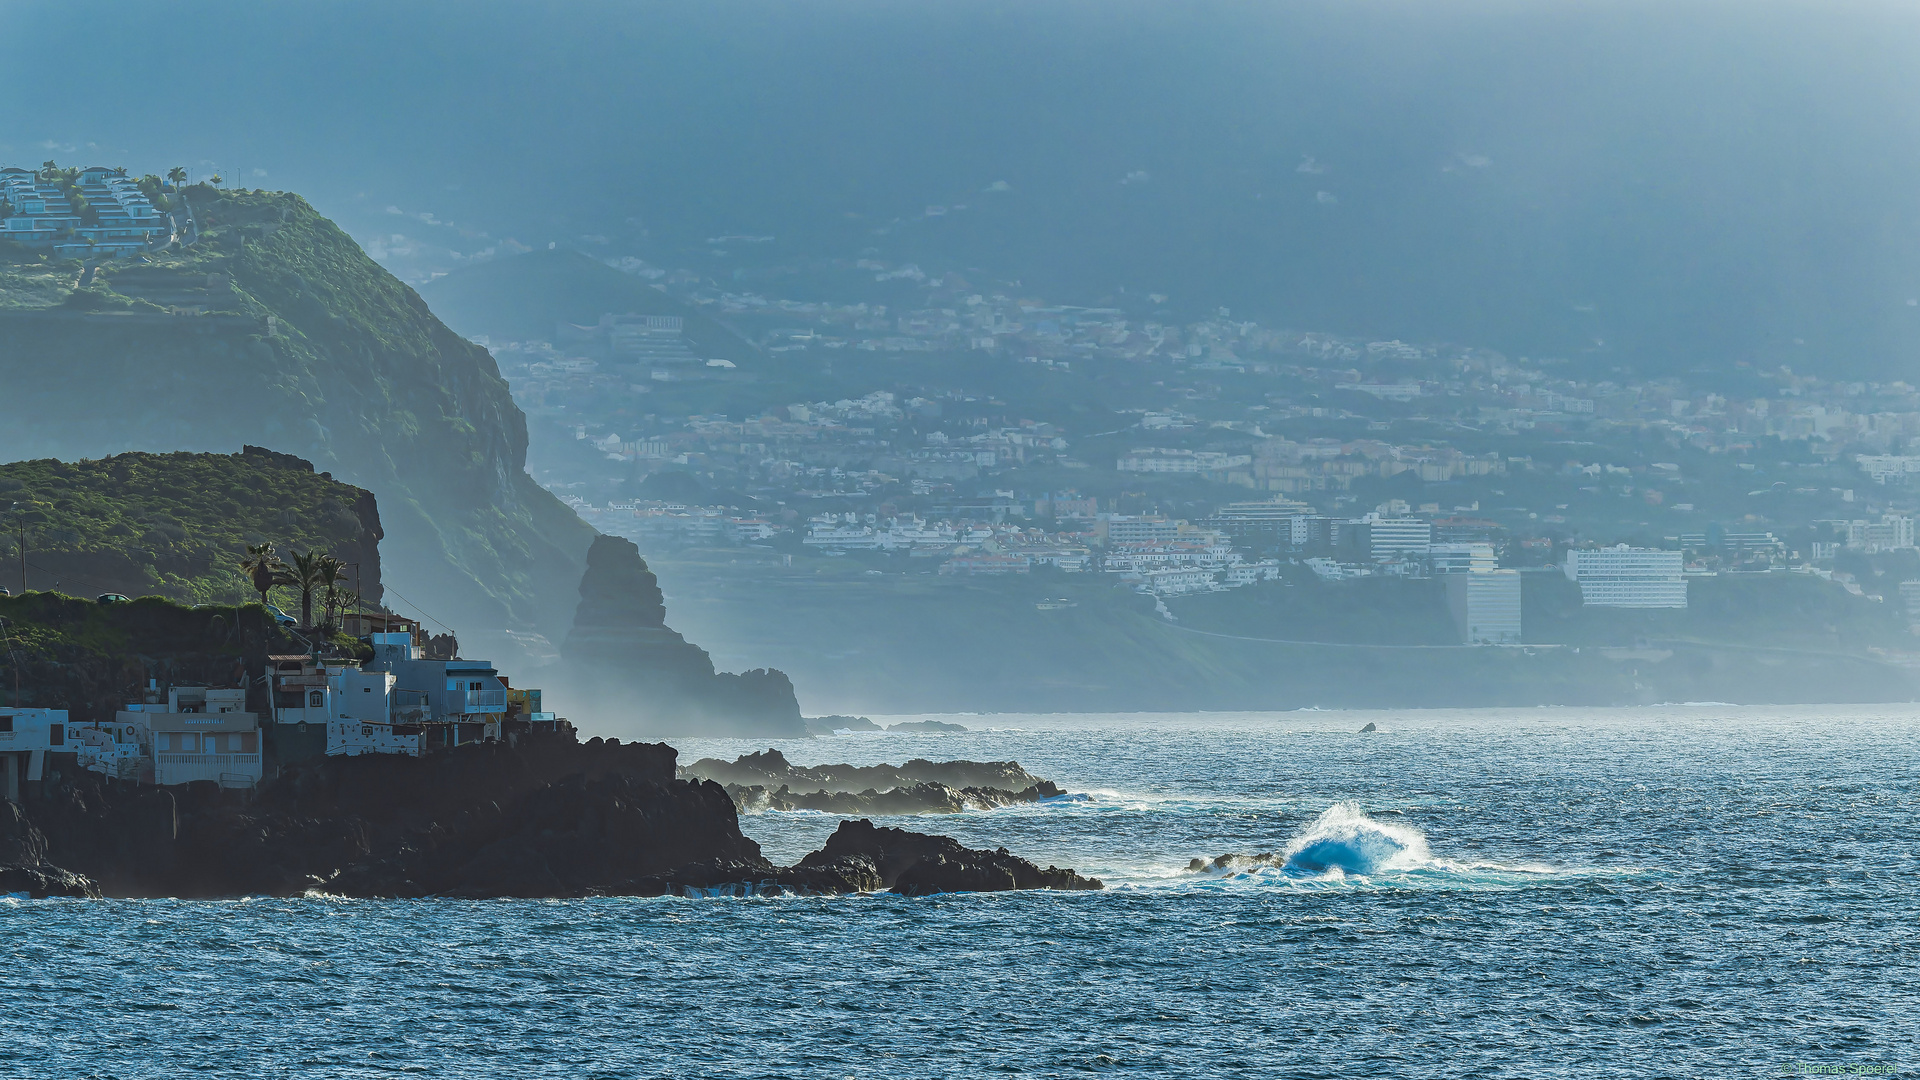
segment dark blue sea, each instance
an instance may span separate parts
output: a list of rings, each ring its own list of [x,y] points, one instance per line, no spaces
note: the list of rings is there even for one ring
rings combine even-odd
[[[1213,1077],[1711,1077],[1765,1075],[1913,1075],[1920,1067],[1920,857],[1915,712],[1904,708],[1768,709],[1686,706],[1630,710],[947,717],[977,730],[961,736],[859,735],[779,745],[797,763],[1013,758],[1080,796],[1029,807],[885,823],[934,831],[1102,876],[1104,893],[484,902],[303,900],[0,902],[0,1077],[1047,1077],[1095,1074]],[[762,814],[742,823],[777,861],[817,847],[838,819],[816,814]],[[1274,852],[1266,863],[1190,873],[1190,858]],[[681,760],[765,748],[765,744],[686,741]]]

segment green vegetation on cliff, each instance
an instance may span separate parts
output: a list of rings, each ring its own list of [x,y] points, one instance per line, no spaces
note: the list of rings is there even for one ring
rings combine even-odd
[[[270,653],[302,651],[302,646],[273,623],[259,605],[191,608],[156,597],[109,605],[52,593],[37,592],[24,597],[0,597],[0,701],[15,705],[69,709],[77,719],[111,719],[115,710],[137,699],[150,678],[184,685],[241,686],[249,670],[257,672]]]
[[[242,441],[294,453],[379,497],[387,538],[384,554],[391,579],[408,581],[408,597],[462,630],[538,630],[558,641],[569,623],[591,528],[525,475],[526,425],[488,353],[442,325],[415,293],[367,257],[352,240],[295,194],[221,191],[198,185],[183,193],[198,226],[197,242],[103,267],[88,285],[56,296],[50,280],[80,281],[83,268],[16,253],[0,266],[0,380],[12,397],[9,423],[0,429],[0,458],[96,458],[131,450],[234,450]]]
[[[255,595],[238,568],[247,544],[273,542],[283,550],[322,551],[357,565],[348,582],[358,581],[363,599],[376,604],[382,596],[378,543],[383,534],[374,497],[369,492],[333,479],[296,457],[250,448],[237,455],[129,453],[72,463],[43,459],[0,466],[0,585],[20,590],[20,539],[24,529],[27,552],[25,587],[79,594],[120,593],[132,596],[157,595],[189,603],[245,603]]]

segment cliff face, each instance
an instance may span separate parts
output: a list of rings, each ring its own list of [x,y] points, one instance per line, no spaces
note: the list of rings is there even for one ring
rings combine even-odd
[[[0,502],[20,508],[5,519],[6,535],[0,535],[0,584],[21,592],[18,528],[25,527],[27,552],[26,588],[92,595],[111,592],[134,596],[157,595],[184,602],[246,604],[257,597],[239,569],[247,545],[271,540],[286,557],[294,551],[326,551],[352,566],[345,587],[359,591],[368,603],[380,603],[383,594],[379,547],[384,532],[373,493],[335,480],[296,457],[247,446],[241,455],[130,453],[71,463],[47,460],[0,464]]]
[[[716,673],[710,656],[665,625],[665,610],[657,580],[631,540],[597,535],[589,549],[574,622],[563,651],[578,703],[568,707],[598,726],[610,725],[654,735],[806,737],[791,681],[782,673],[764,668],[738,674]]]
[[[408,598],[467,634],[490,629],[537,630],[557,640],[567,627],[591,528],[525,475],[526,426],[490,356],[443,325],[412,290],[377,266],[348,237],[295,194],[215,191],[197,186],[186,192],[202,234],[196,244],[159,254],[144,264],[113,264],[57,305],[0,309],[0,380],[14,406],[0,432],[0,458],[95,457],[131,450],[231,450],[244,441],[291,452],[381,498],[389,580],[406,580]]]

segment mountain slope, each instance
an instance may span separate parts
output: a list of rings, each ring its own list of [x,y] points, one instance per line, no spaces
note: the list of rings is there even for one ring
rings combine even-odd
[[[244,441],[298,454],[342,479],[379,495],[385,528],[388,579],[408,583],[400,604],[463,631],[532,630],[558,640],[568,627],[592,529],[525,474],[526,426],[489,354],[440,323],[416,294],[368,258],[351,239],[295,194],[219,191],[198,185],[185,192],[200,228],[199,242],[137,263],[105,266],[96,280],[49,305],[24,289],[4,293],[15,305],[0,310],[0,379],[17,407],[0,431],[0,458],[85,458],[133,450],[234,450]],[[45,275],[47,261],[14,249],[0,265],[0,279]]]

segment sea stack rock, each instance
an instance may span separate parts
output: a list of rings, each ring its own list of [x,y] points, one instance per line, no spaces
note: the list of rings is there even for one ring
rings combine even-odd
[[[709,654],[665,625],[666,612],[657,580],[631,540],[602,535],[593,539],[580,587],[581,600],[563,651],[585,707],[575,710],[606,725],[628,725],[652,735],[688,735],[718,737],[807,737],[790,679],[779,671],[764,669],[735,674],[716,672]]]

